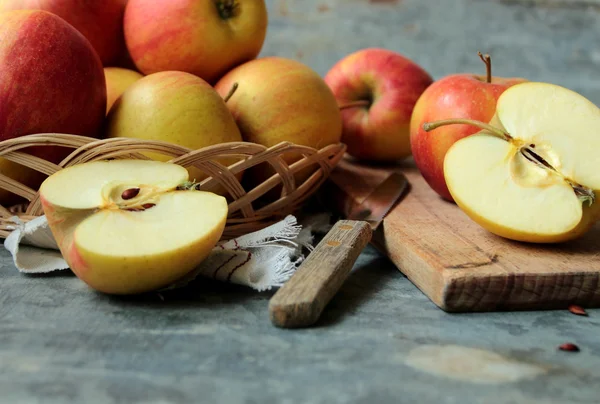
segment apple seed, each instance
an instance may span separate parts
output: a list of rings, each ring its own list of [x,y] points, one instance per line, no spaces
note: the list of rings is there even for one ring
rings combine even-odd
[[[578,197],[582,203],[588,202],[590,207],[595,201],[595,196],[594,192],[590,189],[574,182],[566,178],[557,170],[542,157],[538,154],[532,150],[528,148],[521,148],[520,152],[525,158],[531,162],[556,173],[562,177],[573,189],[575,193]]]
[[[586,313],[585,309],[580,306],[576,305],[570,305],[568,308],[569,311],[573,314],[583,316],[588,316],[587,311]]]
[[[142,205],[142,208],[147,209],[149,209],[155,206],[157,206],[153,203],[146,203]]]
[[[580,350],[578,346],[572,343],[563,343],[565,344],[561,344],[558,348],[561,350],[571,352],[579,352]]]
[[[520,152],[526,159],[532,162],[542,166],[552,171],[557,172],[557,170],[551,165],[542,157],[538,154],[528,148],[521,148]]]
[[[140,188],[128,188],[130,189],[126,189],[121,195],[121,198],[124,200],[129,200],[135,197],[139,194],[140,190]]]

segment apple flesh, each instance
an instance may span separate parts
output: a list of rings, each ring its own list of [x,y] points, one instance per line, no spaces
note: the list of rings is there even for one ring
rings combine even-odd
[[[95,137],[99,137],[106,109],[106,91],[102,63],[88,40],[79,32],[61,18],[48,12],[36,10],[21,10],[0,12],[0,107],[0,141],[25,135],[40,133],[64,133]],[[0,173],[17,180],[36,190],[44,177],[36,171],[4,159],[0,159]],[[60,162],[72,149],[56,147],[34,147],[20,150],[55,163]],[[0,203],[6,206],[18,201],[14,194],[0,190]]]
[[[188,172],[181,166],[162,162],[142,160],[113,160],[89,162],[66,168],[48,177],[40,187],[40,199],[51,230],[63,256],[77,277],[94,289],[108,294],[137,294],[165,287],[188,273],[207,257],[220,238],[225,226],[228,210],[225,198],[209,192],[195,190],[188,182]]]
[[[390,161],[402,159],[411,155],[409,126],[414,106],[420,96],[433,81],[432,77],[422,68],[411,60],[398,53],[384,49],[368,48],[349,55],[341,60],[332,67],[325,77],[326,82],[332,90],[342,110],[343,129],[342,142],[346,144],[348,154],[358,159],[376,161]]]
[[[124,26],[126,44],[132,59],[139,70],[145,74],[149,74],[168,70],[176,70],[195,74],[212,84],[230,69],[256,57],[261,51],[266,35],[268,16],[264,0],[152,0],[129,0],[125,13]]]
[[[492,76],[490,56],[484,59],[487,69],[487,75],[465,74],[456,74],[447,76],[436,81],[423,92],[416,104],[410,121],[410,143],[415,164],[426,181],[433,190],[446,200],[452,201],[452,197],[446,184],[443,169],[446,152],[456,141],[480,131],[472,125],[461,124],[440,127],[430,132],[423,131],[423,123],[428,122],[456,118],[470,119],[488,123],[495,114],[497,100],[505,90],[516,84],[522,83],[528,80],[521,78],[508,78]]]
[[[499,97],[495,115],[489,124],[459,119],[425,123],[425,131],[451,124],[467,124],[483,130],[476,134],[457,141],[447,152],[444,163],[445,178],[450,192],[457,204],[469,217],[489,231],[500,236],[519,241],[542,243],[553,243],[571,240],[583,235],[600,216],[600,204],[596,199],[600,190],[600,161],[597,156],[600,145],[600,109],[580,94],[554,84],[531,82],[516,85],[508,89]]]
[[[106,110],[107,114],[114,103],[122,94],[126,89],[138,80],[145,76],[136,71],[119,67],[105,67],[104,71],[106,83],[107,95],[107,106]]]
[[[17,10],[43,10],[54,14],[60,17],[70,24],[85,36],[93,46],[105,66],[116,64],[125,47],[122,21],[127,0],[111,0],[93,1],[71,0],[1,0],[0,5],[0,11]]]

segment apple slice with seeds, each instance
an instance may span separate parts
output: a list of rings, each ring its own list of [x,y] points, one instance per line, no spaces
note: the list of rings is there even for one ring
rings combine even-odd
[[[216,194],[197,190],[188,180],[188,171],[183,167],[169,163],[145,160],[111,160],[85,163],[66,168],[48,177],[40,187],[40,199],[51,230],[63,256],[75,274],[92,288],[102,292],[114,294],[132,294],[145,292],[166,286],[185,275],[205,259],[222,235],[228,212],[227,199]]]
[[[542,243],[561,242],[577,238],[587,231],[599,218],[600,204],[596,199],[600,188],[600,109],[580,94],[555,84],[530,82],[516,85],[506,90],[499,98],[495,115],[489,124],[461,119],[439,121],[425,124],[424,129],[428,131],[443,125],[461,123],[472,124],[483,129],[478,134],[459,140],[449,150],[444,161],[444,176],[451,194],[458,206],[472,219],[491,232],[513,240]]]

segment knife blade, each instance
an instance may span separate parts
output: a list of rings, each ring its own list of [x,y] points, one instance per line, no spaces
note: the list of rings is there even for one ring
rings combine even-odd
[[[348,219],[368,222],[373,230],[376,230],[387,214],[401,199],[408,187],[408,180],[404,175],[398,172],[392,172],[380,185],[359,204],[355,204],[348,216]]]
[[[377,229],[387,214],[406,192],[409,184],[405,176],[397,172],[393,172],[359,204],[349,199],[347,219],[338,221],[309,255],[292,276],[275,294],[269,302],[269,313],[272,324],[281,328],[297,328],[310,326],[317,322],[324,309],[346,280],[356,260],[362,251],[371,240],[373,231]],[[325,186],[330,196],[344,192],[333,180]]]

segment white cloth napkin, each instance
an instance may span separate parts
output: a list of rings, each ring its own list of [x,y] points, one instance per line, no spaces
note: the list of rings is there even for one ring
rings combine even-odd
[[[291,215],[264,229],[217,244],[209,256],[191,274],[164,289],[172,289],[184,286],[199,276],[207,277],[221,281],[248,286],[258,291],[262,291],[281,286],[289,279],[304,258],[304,249],[311,251],[314,232],[325,232],[330,228],[329,215],[322,214],[308,217],[303,225],[298,224],[296,217]],[[50,230],[45,216],[40,216],[24,224],[17,216],[10,218],[15,224],[14,229],[6,239],[3,245],[12,255],[15,266],[22,273],[35,274],[67,269],[68,265],[61,254]]]

